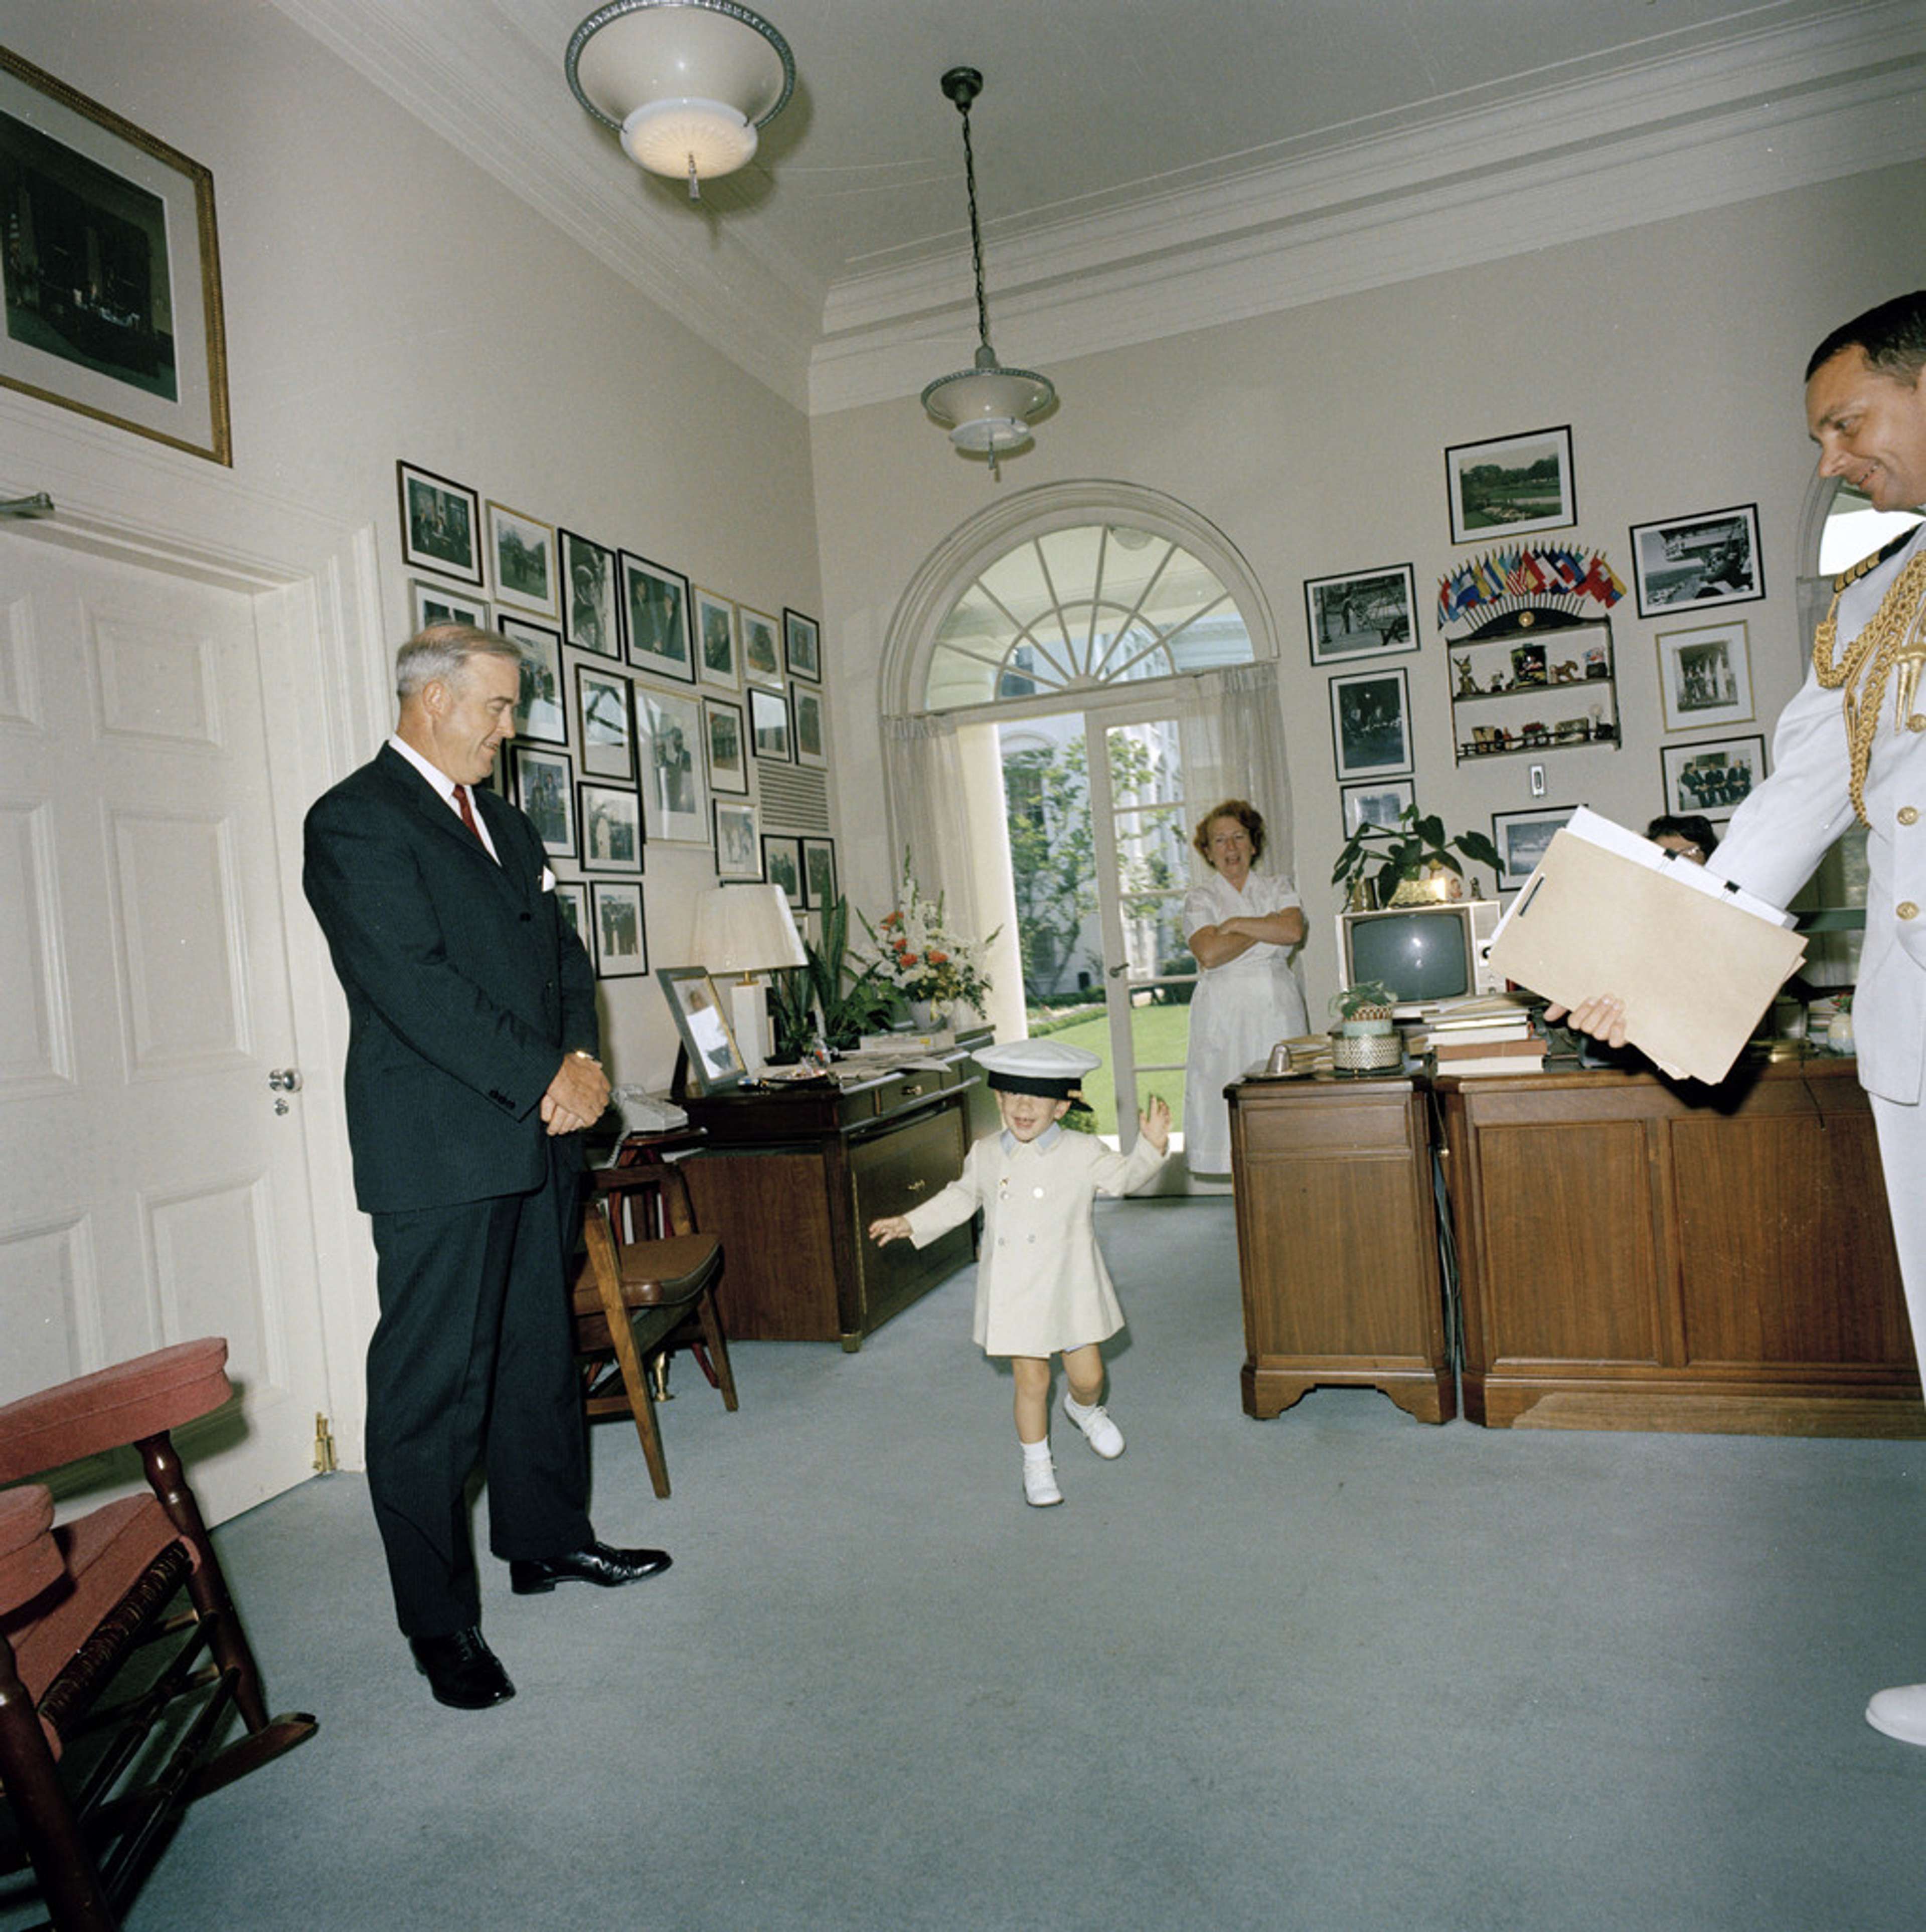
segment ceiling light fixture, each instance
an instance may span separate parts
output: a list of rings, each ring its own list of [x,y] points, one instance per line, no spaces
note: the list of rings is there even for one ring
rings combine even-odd
[[[789,100],[795,78],[793,57],[783,36],[759,15],[732,0],[610,0],[583,20],[570,38],[564,64],[572,92],[591,114],[619,134],[624,149],[645,170],[687,182],[690,200],[699,200],[699,181],[730,173],[744,165],[757,152],[758,132]]]
[[[970,105],[983,89],[982,76],[976,70],[957,67],[943,74],[940,87],[962,116],[969,209],[980,342],[971,369],[942,377],[924,388],[921,398],[927,413],[948,430],[951,441],[960,451],[987,455],[992,476],[998,476],[999,456],[1032,440],[1031,420],[1050,409],[1056,397],[1050,380],[1035,371],[999,367],[989,338],[969,117]]]

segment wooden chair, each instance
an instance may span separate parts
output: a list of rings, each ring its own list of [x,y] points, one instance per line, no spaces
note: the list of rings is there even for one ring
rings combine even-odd
[[[53,1924],[64,1932],[112,1932],[181,1808],[298,1745],[317,1729],[307,1713],[268,1716],[258,1670],[169,1432],[229,1400],[226,1341],[211,1337],[170,1347],[0,1408],[0,1484],[22,1484],[0,1491],[0,1786],[15,1827],[15,1843],[0,1843],[0,1873],[32,1867]],[[55,1528],[51,1490],[24,1479],[130,1444],[138,1450],[151,1491],[107,1504]],[[237,1716],[241,1734],[222,1743]]]
[[[584,1360],[584,1412],[592,1418],[627,1412],[634,1420],[656,1494],[665,1498],[671,1493],[649,1371],[651,1355],[684,1343],[699,1348],[729,1412],[739,1406],[714,1292],[723,1268],[719,1238],[695,1231],[679,1175],[664,1163],[598,1171],[591,1178],[607,1199],[589,1202],[584,1216],[585,1255],[572,1294],[577,1354]]]

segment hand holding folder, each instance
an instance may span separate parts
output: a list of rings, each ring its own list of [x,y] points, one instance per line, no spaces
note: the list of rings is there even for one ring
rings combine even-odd
[[[1787,916],[1583,808],[1560,831],[1494,935],[1490,957],[1496,970],[1567,1008],[1610,992],[1625,1002],[1626,1038],[1664,1068],[1715,1084],[1724,1078],[1779,987],[1804,958],[1805,940],[1787,928]]]

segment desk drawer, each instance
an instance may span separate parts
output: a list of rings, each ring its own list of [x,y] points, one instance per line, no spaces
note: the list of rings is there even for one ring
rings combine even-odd
[[[953,1066],[905,1072],[878,1082],[870,1091],[873,1101],[873,1117],[880,1118],[913,1106],[956,1085],[957,1073]]]

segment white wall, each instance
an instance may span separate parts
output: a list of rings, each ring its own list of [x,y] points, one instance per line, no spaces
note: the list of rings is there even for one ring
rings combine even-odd
[[[1805,356],[1828,328],[1875,301],[1919,284],[1926,254],[1926,169],[1913,164],[1525,257],[1051,367],[1062,401],[1030,451],[1005,466],[1005,490],[1078,478],[1113,478],[1169,492],[1217,523],[1253,566],[1279,626],[1295,814],[1295,872],[1312,915],[1307,980],[1314,1016],[1334,984],[1328,874],[1341,841],[1325,669],[1309,664],[1301,588],[1304,578],[1410,560],[1424,606],[1421,651],[1392,661],[1408,668],[1417,724],[1416,796],[1453,830],[1489,830],[1491,812],[1532,806],[1525,757],[1454,766],[1446,690],[1448,668],[1430,610],[1439,577],[1472,550],[1450,544],[1442,453],[1448,446],[1566,423],[1572,426],[1579,521],[1571,542],[1602,549],[1629,586],[1628,525],[1739,502],[1759,504],[1767,599],[1723,612],[1748,622],[1762,731],[1795,688],[1802,670],[1794,584],[1800,512],[1813,469],[1799,398]],[[879,781],[876,676],[893,608],[916,566],[996,488],[981,465],[958,460],[912,399],[818,419],[813,454],[828,649],[843,671],[835,719],[845,804],[871,796]],[[1662,806],[1655,631],[1628,597],[1613,610],[1622,747],[1545,752],[1549,805],[1585,803],[1639,825]],[[876,814],[850,810],[843,879],[859,904],[882,900],[891,870]],[[1020,362],[1020,339],[999,344]]]
[[[408,630],[407,578],[400,553],[394,463],[402,457],[543,520],[646,555],[720,594],[768,612],[819,608],[806,420],[592,260],[271,8],[245,0],[18,0],[6,10],[9,47],[212,170],[226,299],[236,481],[299,501],[350,526],[372,525],[379,545],[385,657]],[[664,1085],[675,1054],[673,1032],[652,979],[604,982],[604,1044],[618,1078]],[[647,853],[645,897],[651,966],[684,963],[693,894],[714,880],[707,850],[654,845]],[[580,115],[561,80],[558,50],[555,114]],[[320,944],[304,910],[296,910],[297,943]]]

